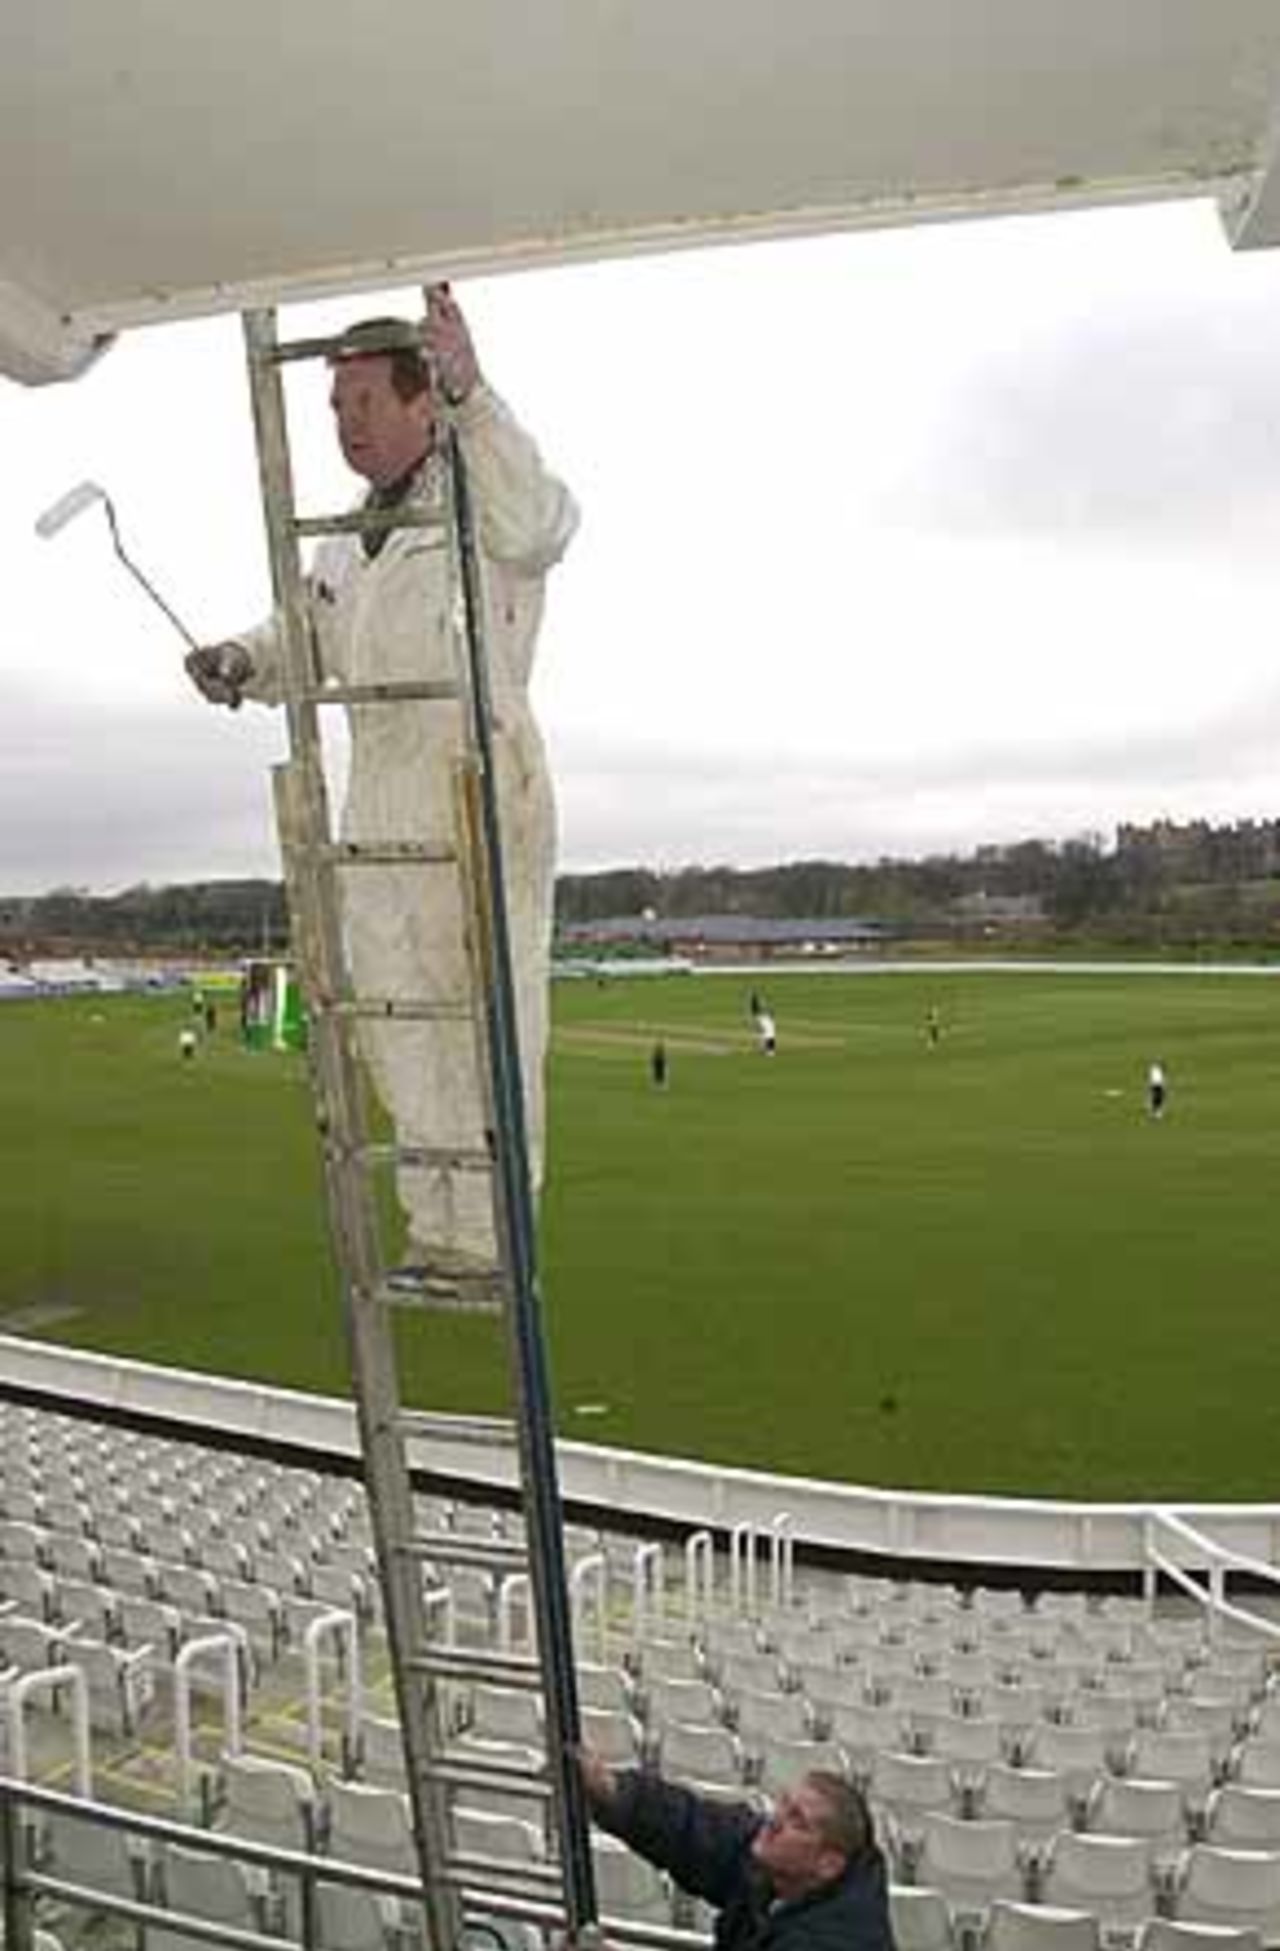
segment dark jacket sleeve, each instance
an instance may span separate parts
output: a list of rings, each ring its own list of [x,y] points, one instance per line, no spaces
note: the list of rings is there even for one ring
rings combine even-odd
[[[761,1819],[748,1805],[723,1805],[706,1800],[687,1790],[644,1771],[621,1771],[616,1775],[614,1793],[607,1802],[593,1803],[593,1815],[600,1826],[615,1835],[656,1866],[668,1872],[683,1889],[720,1907],[736,1895],[748,1873],[747,1847]]]

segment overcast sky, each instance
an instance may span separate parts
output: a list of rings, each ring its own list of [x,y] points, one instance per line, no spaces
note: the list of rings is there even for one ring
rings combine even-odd
[[[552,583],[535,690],[559,785],[562,867],[867,858],[1111,830],[1118,819],[1280,816],[1280,257],[1230,253],[1211,208],[1189,205],[940,226],[684,254],[477,282],[461,288],[490,375],[581,501],[583,528]],[[86,475],[110,489],[128,546],[199,637],[229,634],[264,611],[268,588],[238,324],[220,320],[135,333],[76,385],[28,392],[0,380],[0,514],[11,603],[0,654],[6,759],[0,774],[0,893],[277,872],[267,770],[284,746],[277,714],[213,711],[185,683],[181,644],[116,564],[99,510],[47,543],[31,532],[39,510]],[[343,506],[354,488],[333,455],[321,373],[295,381],[300,472],[309,506]],[[302,331],[385,307],[365,299],[290,319]]]

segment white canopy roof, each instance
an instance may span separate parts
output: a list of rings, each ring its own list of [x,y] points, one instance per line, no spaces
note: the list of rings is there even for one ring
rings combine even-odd
[[[1238,242],[1272,243],[1280,230],[1280,189],[1271,184],[1273,114],[1280,99],[1280,0],[449,0],[10,0],[0,20],[0,368],[27,382],[64,376],[82,367],[97,335],[166,318],[474,271],[740,236],[1170,195],[1219,194]]]

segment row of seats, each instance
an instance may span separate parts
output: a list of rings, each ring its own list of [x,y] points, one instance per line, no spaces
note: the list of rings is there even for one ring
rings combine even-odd
[[[1170,1860],[1161,1858],[1149,1839],[1059,1831],[1032,1862],[1020,1851],[1013,1825],[995,1820],[967,1821],[932,1811],[923,1817],[916,1847],[894,1866],[899,1878],[937,1891],[955,1911],[983,1914],[1000,1899],[1085,1911],[1096,1917],[1104,1932],[1132,1932],[1157,1912],[1188,1921],[1254,1929],[1269,1943],[1280,1937],[1280,1852],[1230,1849],[1196,1842]]]
[[[972,1951],[976,1944],[983,1951],[1103,1951],[1106,1943],[1100,1918],[1086,1908],[1053,1907],[997,1898],[980,1921],[963,1912],[958,1915],[938,1891],[924,1887],[894,1886],[890,1890],[890,1910],[897,1951]],[[1251,1926],[1206,1925],[1187,1919],[1150,1916],[1124,1937],[1138,1951],[1263,1951],[1260,1933]]]

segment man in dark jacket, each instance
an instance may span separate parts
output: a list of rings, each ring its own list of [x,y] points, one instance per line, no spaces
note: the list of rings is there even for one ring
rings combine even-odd
[[[597,1755],[585,1750],[580,1761],[588,1800],[596,1822],[674,1878],[681,1888],[718,1908],[714,1939],[720,1951],[893,1951],[885,1868],[863,1796],[839,1775],[815,1771],[778,1797],[767,1817],[748,1806],[710,1801],[645,1770],[611,1770]]]

